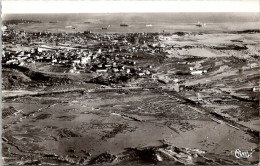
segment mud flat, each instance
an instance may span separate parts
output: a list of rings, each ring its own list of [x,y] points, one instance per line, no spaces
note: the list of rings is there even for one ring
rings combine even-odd
[[[251,34],[244,32],[243,33],[193,34],[187,34],[180,36],[172,34],[161,39],[161,43],[165,44],[168,49],[168,55],[157,58],[140,53],[138,57],[141,65],[144,65],[146,57],[152,67],[153,76],[132,79],[115,87],[99,85],[88,81],[96,75],[86,74],[75,75],[46,71],[50,68],[28,68],[31,70],[3,66],[3,71],[2,138],[3,164],[77,164],[81,165],[92,164],[114,165],[137,164],[253,164],[259,163],[259,89],[253,87],[259,86],[259,67],[260,37],[259,33]],[[236,149],[253,151],[252,156],[246,159],[236,158],[235,153]],[[36,78],[35,73],[48,78],[48,81]],[[11,86],[7,82],[12,82]],[[21,86],[21,82],[26,86]]]

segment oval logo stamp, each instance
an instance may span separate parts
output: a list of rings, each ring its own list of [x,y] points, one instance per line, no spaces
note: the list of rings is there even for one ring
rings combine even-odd
[[[252,157],[252,154],[256,151],[251,149],[252,150],[244,150],[236,149],[235,152],[235,157],[238,158],[244,159]]]

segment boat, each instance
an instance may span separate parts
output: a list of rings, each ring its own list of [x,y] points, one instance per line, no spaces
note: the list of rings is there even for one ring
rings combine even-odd
[[[65,28],[77,29],[75,28],[77,27],[69,26],[65,26]]]
[[[207,25],[199,22],[196,24],[196,26],[201,27],[202,27]]]
[[[201,27],[202,27],[202,23],[198,22],[196,25],[196,26]]]
[[[106,30],[111,26],[109,25],[106,27],[102,27],[102,30]]]
[[[57,23],[57,21],[51,21],[48,23]]]
[[[153,25],[149,24],[147,25],[145,26],[147,27],[151,27]]]
[[[125,27],[129,25],[125,24],[120,24],[120,26],[124,26]]]

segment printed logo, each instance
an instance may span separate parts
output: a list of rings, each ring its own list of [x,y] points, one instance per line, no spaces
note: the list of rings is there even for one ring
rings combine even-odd
[[[248,150],[244,150],[236,149],[235,153],[235,157],[237,158],[241,158],[244,159],[252,157],[252,154],[256,151],[251,149],[250,151]]]

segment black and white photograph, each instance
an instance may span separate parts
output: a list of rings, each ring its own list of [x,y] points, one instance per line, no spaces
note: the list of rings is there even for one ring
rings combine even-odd
[[[259,131],[260,127],[259,100],[260,68],[260,0],[227,0],[223,1],[211,0],[133,1],[57,0],[2,0],[1,33],[1,97],[2,122],[1,133],[1,147],[2,165],[256,165],[260,164],[259,157]]]

